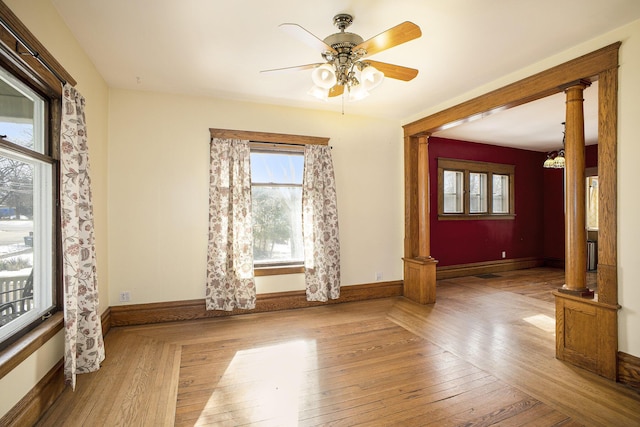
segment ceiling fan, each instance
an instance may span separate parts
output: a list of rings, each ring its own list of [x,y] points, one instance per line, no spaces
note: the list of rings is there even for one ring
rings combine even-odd
[[[262,72],[274,72],[312,69],[312,78],[314,85],[309,93],[321,99],[343,95],[346,91],[350,100],[362,99],[368,95],[370,90],[378,86],[385,77],[406,81],[412,80],[418,73],[417,69],[371,60],[365,58],[390,48],[420,37],[422,33],[416,24],[406,21],[367,40],[356,34],[344,31],[353,23],[353,15],[343,13],[335,16],[333,22],[340,32],[332,34],[322,40],[297,24],[283,23],[279,27],[291,35],[319,51],[326,62],[268,70]]]

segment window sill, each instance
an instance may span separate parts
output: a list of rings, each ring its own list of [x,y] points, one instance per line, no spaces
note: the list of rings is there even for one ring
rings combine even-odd
[[[31,331],[26,334],[0,352],[0,379],[6,375],[41,347],[61,330],[63,326],[63,315],[62,311],[58,311]]]
[[[438,214],[438,220],[515,220],[515,214],[494,214],[490,215],[482,214],[467,214],[469,215],[461,214]]]
[[[275,266],[273,267],[254,267],[254,276],[258,277],[261,276],[282,275],[291,274],[295,274],[304,273],[305,269],[304,266]]]

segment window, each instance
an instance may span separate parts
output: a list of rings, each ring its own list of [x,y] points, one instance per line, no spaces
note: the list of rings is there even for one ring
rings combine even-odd
[[[587,230],[590,231],[598,231],[598,175],[595,176],[588,176],[586,179],[586,208],[587,216],[586,214]]]
[[[48,101],[5,69],[0,67],[0,289],[0,341],[4,341],[38,320],[54,306],[53,254],[53,161],[46,138]]]
[[[514,166],[502,164],[451,159],[438,158],[438,209],[439,219],[514,219]]]
[[[302,185],[304,161],[304,153],[302,149],[281,149],[277,148],[265,149],[263,144],[252,144],[251,153],[251,164],[254,267],[302,266],[304,261],[302,231]]]

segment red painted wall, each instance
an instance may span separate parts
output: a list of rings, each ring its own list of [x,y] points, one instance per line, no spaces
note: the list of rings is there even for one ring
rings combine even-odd
[[[439,262],[439,266],[463,264],[503,259],[501,255],[502,251],[506,251],[506,259],[543,256],[544,232],[544,177],[542,165],[546,157],[544,153],[434,137],[429,137],[429,144],[431,246],[431,255]],[[515,220],[439,220],[437,204],[437,161],[438,157],[468,160],[472,160],[515,165]]]
[[[565,260],[564,211],[564,169],[544,169],[544,180],[543,178],[545,192],[544,197],[544,230],[543,255],[545,259],[554,260]],[[585,148],[585,165],[587,168],[592,167],[597,167],[598,159],[598,145],[590,145]]]

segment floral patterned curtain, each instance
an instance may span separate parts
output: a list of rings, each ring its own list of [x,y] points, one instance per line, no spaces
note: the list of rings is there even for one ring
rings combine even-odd
[[[209,232],[206,295],[206,309],[230,311],[235,308],[246,309],[255,309],[256,295],[253,264],[253,237],[251,203],[251,178],[249,141],[212,138],[210,150],[210,187]]]
[[[74,87],[66,84],[63,89],[60,149],[60,183],[61,219],[64,295],[65,348],[64,366],[65,382],[75,389],[76,374],[97,371],[105,357],[101,320],[99,313],[98,290],[93,220],[85,114],[85,100]]]
[[[303,207],[303,235],[305,251],[305,273],[306,293],[308,301],[323,301],[340,298],[340,254],[337,203],[334,172],[331,156],[330,147],[321,145],[306,145],[305,153],[302,201]]]

